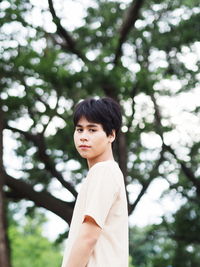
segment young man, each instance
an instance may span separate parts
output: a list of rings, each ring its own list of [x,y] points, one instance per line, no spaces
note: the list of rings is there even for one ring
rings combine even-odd
[[[128,267],[128,224],[127,201],[123,176],[118,164],[114,161],[112,149],[112,145],[121,126],[122,119],[119,105],[115,101],[106,97],[101,99],[87,99],[79,103],[75,109],[74,118],[75,131],[74,134],[74,140],[76,148],[80,155],[87,160],[89,171],[87,176],[83,183],[79,194],[78,195],[73,215],[69,233],[68,241],[63,260],[62,267]]]

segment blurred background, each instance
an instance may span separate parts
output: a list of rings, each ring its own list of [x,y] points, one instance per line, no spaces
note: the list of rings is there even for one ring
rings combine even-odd
[[[122,107],[123,117],[123,125],[114,149],[115,157],[124,173],[128,201],[130,232],[130,267],[200,267],[200,87],[200,0],[123,0],[55,0],[0,0],[0,267],[60,267],[75,201],[83,179],[87,173],[87,163],[77,155],[73,143],[73,131],[72,114],[75,104],[83,98],[109,96],[118,101]]]

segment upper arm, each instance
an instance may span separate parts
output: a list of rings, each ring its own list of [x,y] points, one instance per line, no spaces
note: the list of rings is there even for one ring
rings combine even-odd
[[[84,220],[81,227],[81,232],[84,237],[95,242],[97,241],[101,233],[101,228],[91,216],[87,216],[87,214],[84,218]]]
[[[84,214],[85,216],[87,215],[93,218],[98,226],[102,228],[103,228],[104,225],[108,214],[110,209],[116,198],[119,189],[118,185],[116,181],[115,173],[109,168],[104,168],[106,167],[99,166],[99,167],[92,170],[94,171],[90,173],[90,179],[88,183],[88,186],[86,194],[86,198]]]

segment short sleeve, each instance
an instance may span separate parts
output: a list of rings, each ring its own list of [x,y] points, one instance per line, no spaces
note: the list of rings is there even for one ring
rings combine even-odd
[[[103,165],[103,164],[98,166],[94,166],[91,170],[89,174],[88,185],[86,193],[86,200],[85,204],[84,217],[87,215],[92,217],[101,228],[103,228],[108,214],[112,205],[116,199],[119,188],[117,181],[117,178],[115,174],[115,170],[112,170],[109,165]]]

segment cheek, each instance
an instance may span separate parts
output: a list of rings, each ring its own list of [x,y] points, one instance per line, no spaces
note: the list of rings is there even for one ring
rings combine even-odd
[[[108,141],[108,140],[104,134],[99,134],[97,138],[97,135],[93,140],[94,144],[95,142],[96,147],[101,148],[102,147],[103,149],[104,145],[107,145]]]
[[[77,134],[75,132],[73,136],[75,146],[76,146],[78,138],[77,139]]]

